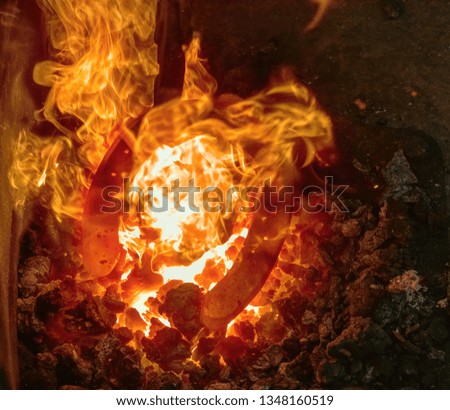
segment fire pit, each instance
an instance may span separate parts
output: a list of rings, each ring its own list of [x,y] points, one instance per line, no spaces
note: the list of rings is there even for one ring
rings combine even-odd
[[[211,27],[211,15],[223,6],[160,3],[158,19],[156,1],[136,1],[135,8],[98,1],[96,10],[78,3],[41,0],[35,12],[45,15],[42,29],[50,40],[49,51],[35,57],[34,80],[43,87],[40,97],[45,104],[35,125],[17,126],[21,133],[10,172],[11,184],[18,189],[16,204],[29,203],[32,217],[21,241],[18,274],[18,299],[8,302],[17,305],[18,363],[21,388],[167,389],[444,388],[450,373],[446,263],[448,258],[444,161],[434,139],[414,128],[395,129],[382,125],[359,124],[342,113],[327,114],[308,87],[298,80],[275,38],[264,44],[255,40],[254,51],[241,57],[240,65],[227,60],[238,37],[223,38],[220,27]],[[316,28],[330,2],[296,8],[307,33]],[[14,387],[14,362],[4,377]],[[267,15],[269,6],[241,9]],[[360,98],[355,103],[361,114],[368,108]],[[175,40],[168,34],[175,25],[179,35]],[[186,22],[190,13],[197,35]],[[14,344],[15,330],[11,327],[9,342]],[[159,53],[152,40],[156,30]]]

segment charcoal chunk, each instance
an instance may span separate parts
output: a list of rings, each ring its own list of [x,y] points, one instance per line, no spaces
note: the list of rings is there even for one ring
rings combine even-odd
[[[157,332],[155,337],[153,339],[143,338],[141,342],[145,353],[148,359],[157,363],[164,369],[167,369],[171,370],[171,365],[176,361],[182,361],[191,356],[190,347],[189,343],[183,339],[182,334],[176,329],[165,327]]]
[[[94,371],[92,362],[83,358],[79,348],[71,344],[64,344],[54,349],[53,353],[57,360],[56,372],[59,386],[66,385],[74,385],[87,387],[91,386]]]
[[[142,387],[144,379],[144,371],[141,364],[142,355],[132,347],[123,345],[119,339],[114,333],[110,333],[101,339],[95,348],[95,380],[97,385],[101,388],[126,389],[137,389]]]
[[[190,339],[198,333],[202,327],[200,320],[200,308],[203,296],[201,290],[197,285],[190,283],[184,283],[179,286],[168,291],[164,303],[160,306],[159,310],[161,314],[165,314],[173,325],[187,338]]]
[[[19,296],[26,297],[35,296],[39,291],[43,285],[49,282],[50,270],[51,263],[49,257],[39,256],[34,256],[25,260],[23,264],[19,268]]]
[[[102,301],[106,308],[115,313],[122,313],[125,309],[126,305],[121,299],[116,286],[112,285],[107,288],[105,293],[102,299]]]
[[[116,321],[116,315],[105,307],[100,298],[100,297],[88,295],[86,299],[77,304],[75,308],[65,311],[65,315],[64,322],[66,330],[71,333],[79,333],[89,335],[98,335],[103,334],[111,330]]]
[[[20,344],[19,349],[20,364],[21,382],[21,389],[56,389],[58,386],[56,374],[56,359],[53,354],[48,352],[35,355],[24,347]]]
[[[235,336],[229,336],[220,342],[216,348],[217,352],[221,355],[226,363],[230,365],[235,364],[240,357],[244,356],[247,351],[247,346],[245,342],[241,339]]]
[[[327,345],[327,351],[330,356],[338,358],[346,358],[355,357],[360,358],[370,354],[377,354],[381,355],[385,352],[386,348],[392,344],[392,340],[380,326],[368,319],[360,317],[353,317],[350,322],[349,326],[334,340]]]

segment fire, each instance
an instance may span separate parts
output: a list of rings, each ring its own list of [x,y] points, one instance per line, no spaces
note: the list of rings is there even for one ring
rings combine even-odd
[[[143,199],[146,211],[126,218],[137,222],[141,230],[149,230],[150,241],[145,241],[139,244],[126,241],[122,242],[129,252],[135,252],[141,256],[149,246],[153,245],[153,250],[159,254],[171,251],[182,254],[188,258],[220,244],[222,234],[217,228],[220,224],[221,214],[217,212],[204,212],[200,211],[203,206],[200,188],[214,187],[223,192],[233,184],[230,166],[223,159],[224,152],[215,152],[216,139],[200,136],[172,148],[167,146],[158,147],[153,154],[140,168],[132,183],[132,187],[140,189],[140,194],[145,193],[145,197],[134,192],[130,196],[135,205]],[[187,190],[183,187],[183,192],[178,193],[177,198],[172,193],[171,198],[163,192],[172,186],[187,187],[195,182],[199,190],[193,194],[194,203],[190,204]],[[127,227],[128,232],[133,232],[137,226],[133,224]],[[162,241],[155,241],[155,229]],[[194,229],[197,235],[191,235]],[[123,233],[123,238],[130,236]]]
[[[136,272],[147,272],[156,278],[147,283],[147,288],[134,288],[126,297],[130,305],[145,315],[145,297],[154,297],[153,293],[162,283],[169,284],[173,281],[197,283],[207,291],[213,289],[224,277],[236,261],[257,214],[241,212],[243,202],[235,194],[251,184],[261,187],[266,179],[277,181],[285,179],[287,174],[296,175],[300,168],[310,164],[321,150],[329,146],[332,140],[331,124],[328,117],[317,107],[314,97],[286,70],[281,72],[267,89],[245,101],[235,96],[216,96],[216,82],[205,69],[205,63],[200,57],[200,38],[196,35],[186,51],[185,83],[182,97],[150,111],[143,119],[135,145],[136,165],[132,182],[131,212],[123,215],[118,237],[124,249],[127,269],[135,270],[124,283],[125,287],[139,276]],[[230,199],[226,211],[206,212],[201,193],[212,187]],[[175,194],[169,192],[169,187],[189,187],[197,189],[191,198],[185,190],[175,199]],[[286,234],[280,225],[279,234]]]
[[[206,61],[200,57],[200,36],[195,34],[191,43],[185,50],[186,63],[184,84],[181,97],[153,108],[154,82],[158,69],[154,38],[157,0],[136,0],[131,3],[116,0],[80,1],[37,0],[46,18],[50,60],[37,64],[34,71],[34,82],[50,89],[44,107],[36,113],[37,120],[49,122],[53,127],[52,135],[39,136],[26,131],[20,135],[16,159],[11,172],[11,182],[23,195],[18,194],[18,203],[23,203],[27,196],[36,196],[61,221],[66,218],[80,219],[83,211],[83,199],[92,177],[120,129],[120,137],[126,140],[134,157],[134,168],[129,176],[133,190],[129,197],[130,210],[121,215],[118,238],[123,251],[116,268],[121,275],[104,278],[86,275],[102,289],[120,279],[119,293],[129,309],[119,317],[118,326],[126,325],[135,310],[147,324],[136,328],[149,332],[151,319],[155,317],[169,326],[168,315],[155,308],[180,283],[196,283],[203,293],[213,291],[236,265],[243,262],[239,257],[248,240],[255,246],[266,243],[267,252],[273,252],[271,241],[284,239],[289,227],[272,227],[275,232],[252,238],[252,230],[261,215],[243,211],[244,200],[237,193],[250,186],[261,187],[268,178],[279,186],[288,183],[296,184],[300,172],[332,144],[332,124],[308,89],[296,80],[289,69],[280,70],[266,89],[247,99],[232,95],[216,95],[217,83],[208,71]],[[247,320],[254,321],[262,314],[271,313],[267,301],[255,301],[240,315]],[[208,191],[217,195],[217,202],[224,202],[224,207],[214,212],[206,210],[204,193]],[[176,198],[166,187],[191,187],[191,180],[197,190],[192,197],[182,190]],[[329,1],[320,1],[316,24],[328,6]],[[293,251],[287,244],[281,254]],[[233,297],[236,289],[229,289],[229,298]],[[231,329],[241,318],[233,319]],[[87,276],[77,275],[78,280],[85,280]],[[170,319],[170,326],[179,326]]]
[[[40,196],[40,201],[54,211],[56,217],[60,220],[66,217],[80,219],[83,211],[83,190],[89,186],[91,173],[96,170],[111,143],[111,131],[116,123],[127,124],[131,127],[136,120],[153,106],[154,81],[159,71],[157,60],[157,48],[154,40],[157,0],[139,0],[129,3],[116,0],[102,0],[91,2],[84,0],[36,0],[45,17],[50,59],[37,64],[34,69],[33,78],[36,83],[49,89],[45,104],[35,115],[37,121],[50,123],[54,128],[47,134],[39,136],[23,130],[18,142],[16,159],[11,170],[11,183],[17,190],[17,202],[22,205],[28,196]],[[50,191],[43,195],[42,186],[48,186]],[[41,153],[40,157],[34,153]]]

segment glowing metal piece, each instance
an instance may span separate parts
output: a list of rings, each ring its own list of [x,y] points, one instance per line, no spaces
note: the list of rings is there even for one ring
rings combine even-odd
[[[246,307],[259,292],[268,278],[277,260],[285,239],[286,234],[289,228],[292,215],[277,206],[272,202],[277,208],[276,212],[270,212],[263,206],[255,216],[242,250],[233,265],[224,278],[217,283],[215,287],[206,294],[201,310],[201,321],[204,326],[212,330],[224,328]],[[287,184],[293,181],[287,172],[284,176]]]
[[[101,208],[105,206],[104,190],[107,186],[122,187],[124,174],[129,174],[132,167],[132,154],[130,148],[122,138],[118,137],[111,146],[94,176],[86,199],[82,222],[82,255],[85,268],[91,277],[100,277],[108,275],[117,264],[122,248],[119,242],[118,231],[121,211],[113,212],[106,212]]]

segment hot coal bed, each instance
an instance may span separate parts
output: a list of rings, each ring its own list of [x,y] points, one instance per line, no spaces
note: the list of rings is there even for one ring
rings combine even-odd
[[[19,259],[17,312],[20,382],[21,388],[74,389],[270,389],[351,388],[448,388],[450,384],[450,323],[447,290],[448,233],[446,225],[445,163],[439,146],[433,138],[415,128],[391,128],[387,123],[367,124],[359,111],[357,117],[333,111],[332,119],[338,159],[329,169],[313,163],[306,173],[313,175],[315,184],[332,176],[336,187],[327,187],[330,196],[339,186],[349,186],[339,198],[342,204],[318,213],[303,212],[289,234],[296,255],[280,253],[277,264],[280,270],[272,272],[258,297],[267,310],[256,316],[250,312],[223,329],[209,330],[204,328],[200,317],[205,291],[198,283],[175,283],[160,288],[151,307],[168,320],[170,325],[156,318],[151,319],[150,333],[144,333],[143,319],[123,301],[116,286],[110,284],[101,295],[89,280],[80,284],[76,278],[82,264],[78,246],[80,232],[70,224],[61,224],[49,209],[33,206],[31,222],[23,237]],[[217,1],[208,6],[192,5],[192,23],[205,39],[204,52],[223,92],[232,92],[243,97],[256,93],[267,81],[270,72],[282,63],[292,63],[279,43],[292,41],[268,32],[254,39],[259,28],[243,33],[232,25],[216,26],[210,15],[221,10]],[[228,17],[253,16],[259,21],[270,11],[252,5],[233,12],[227,8]],[[393,9],[403,14],[403,2],[384,2],[386,17],[392,18]],[[241,55],[225,52],[243,40],[247,45]],[[319,84],[318,100],[327,107],[332,98],[328,98]],[[287,289],[282,298],[271,298],[281,285]],[[124,325],[116,326],[120,315],[126,315]],[[307,24],[309,10],[306,6],[304,19]],[[168,52],[174,61],[181,56]],[[325,83],[333,78],[323,73]],[[320,201],[331,200],[324,194]],[[214,50],[217,40],[222,46]],[[294,6],[286,1],[286,9]]]

